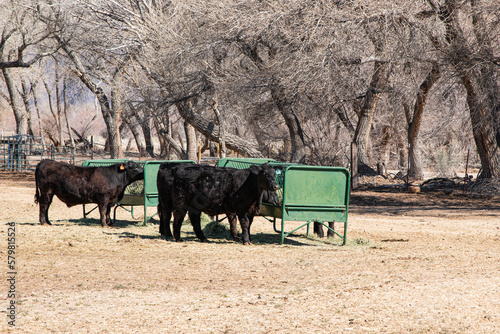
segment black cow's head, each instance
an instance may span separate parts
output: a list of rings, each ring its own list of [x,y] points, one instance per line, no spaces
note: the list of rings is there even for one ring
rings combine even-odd
[[[130,183],[139,180],[144,179],[144,169],[138,164],[132,161],[128,161],[128,162],[121,164],[119,168],[119,172],[123,172],[127,173],[127,176]]]
[[[252,172],[258,175],[258,180],[259,188],[263,190],[276,191],[279,187],[279,186],[275,178],[276,172],[274,168],[268,164],[264,164],[259,166],[253,164],[250,168]]]

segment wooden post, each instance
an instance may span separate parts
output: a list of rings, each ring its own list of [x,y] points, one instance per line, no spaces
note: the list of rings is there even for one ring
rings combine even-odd
[[[359,182],[358,167],[358,152],[357,145],[354,141],[351,144],[351,185],[353,189],[357,188]]]
[[[463,192],[465,195],[466,190],[466,186],[468,181],[469,181],[468,170],[469,159],[470,153],[470,148],[468,148],[467,155],[466,164],[464,180]]]
[[[199,140],[198,151],[198,164],[200,163],[201,159],[201,140]]]
[[[91,158],[93,161],[94,157],[94,138],[95,137],[91,136]]]
[[[407,178],[406,182],[407,190],[408,190],[410,183],[409,184],[410,174],[410,166],[411,164],[410,159],[411,149],[411,145],[412,144],[408,143],[408,158],[407,165],[408,163],[407,170]]]

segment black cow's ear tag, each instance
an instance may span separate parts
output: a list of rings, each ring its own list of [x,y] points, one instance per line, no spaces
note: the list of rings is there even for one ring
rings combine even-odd
[[[120,165],[120,170],[123,170],[121,171],[125,170],[125,168],[123,164]]]

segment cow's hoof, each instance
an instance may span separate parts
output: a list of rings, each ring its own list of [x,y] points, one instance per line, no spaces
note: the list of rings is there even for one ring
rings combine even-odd
[[[209,240],[205,238],[206,239],[200,239],[200,242],[205,243],[209,243],[210,241]]]
[[[251,245],[251,242],[245,242],[242,244],[246,246],[247,245]]]
[[[42,226],[49,226],[53,225],[49,222],[44,222],[46,223],[41,223]]]

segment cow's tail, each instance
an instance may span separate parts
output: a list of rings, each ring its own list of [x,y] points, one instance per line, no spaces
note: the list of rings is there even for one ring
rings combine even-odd
[[[34,201],[37,205],[39,202],[40,195],[39,188],[39,177],[40,179],[39,170],[39,165],[37,165],[35,172],[35,176],[36,192],[34,197]]]

